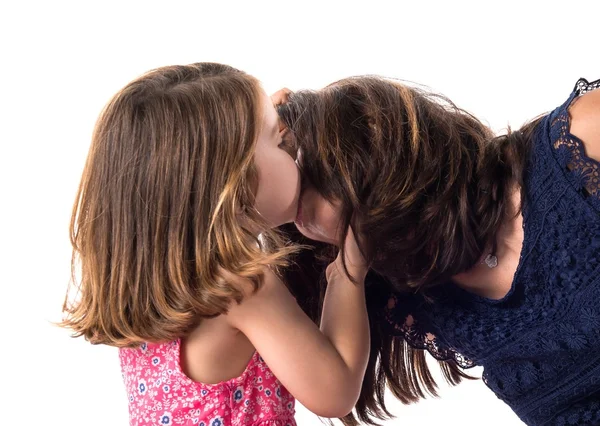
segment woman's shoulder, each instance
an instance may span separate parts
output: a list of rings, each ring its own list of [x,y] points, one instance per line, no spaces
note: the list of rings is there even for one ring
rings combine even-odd
[[[525,183],[527,190],[527,200],[531,204],[536,204],[543,207],[552,200],[568,198],[575,205],[588,205],[594,210],[600,211],[600,92],[600,80],[590,83],[586,80],[580,79],[570,97],[561,105],[543,119],[536,131]]]
[[[570,133],[581,141],[584,148],[586,157],[597,162],[600,161],[600,90],[596,89],[583,94],[574,100],[569,109],[570,121]]]

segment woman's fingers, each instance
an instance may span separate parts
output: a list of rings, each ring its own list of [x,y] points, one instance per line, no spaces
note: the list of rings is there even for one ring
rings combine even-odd
[[[277,106],[286,103],[288,100],[289,96],[292,92],[290,89],[286,88],[282,88],[271,95],[271,100],[275,106]]]

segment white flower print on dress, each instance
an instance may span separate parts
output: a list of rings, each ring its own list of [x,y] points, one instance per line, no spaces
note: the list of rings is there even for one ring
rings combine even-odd
[[[147,426],[151,425],[182,426],[193,425],[204,426],[296,426],[294,419],[294,399],[274,376],[262,358],[256,352],[241,376],[218,384],[204,384],[193,381],[182,372],[180,365],[180,340],[168,343],[158,344],[145,343],[138,348],[123,348],[119,350],[122,372],[129,401],[130,426]]]

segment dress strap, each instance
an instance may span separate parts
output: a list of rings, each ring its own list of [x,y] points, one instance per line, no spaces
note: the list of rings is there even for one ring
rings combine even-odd
[[[575,92],[577,96],[599,88],[600,88],[600,79],[596,80],[592,82],[588,82],[585,78],[580,78],[577,82],[574,88],[574,92]]]

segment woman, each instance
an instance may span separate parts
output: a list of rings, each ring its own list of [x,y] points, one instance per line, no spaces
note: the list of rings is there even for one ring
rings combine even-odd
[[[305,181],[297,227],[308,238],[341,244],[350,225],[360,240],[361,248],[373,271],[367,282],[372,338],[370,363],[356,412],[361,421],[389,416],[382,396],[386,382],[404,403],[414,402],[437,388],[425,362],[423,348],[441,361],[443,373],[452,385],[467,376],[461,369],[479,365],[484,367],[483,380],[526,424],[600,424],[600,268],[600,89],[600,80],[590,83],[582,78],[564,104],[509,134],[495,138],[488,126],[442,97],[378,77],[358,77],[339,81],[318,92],[304,91],[290,94],[287,102],[278,108],[281,119],[298,144]],[[346,417],[346,424],[354,424],[354,417]]]

